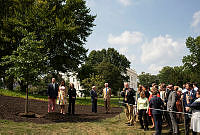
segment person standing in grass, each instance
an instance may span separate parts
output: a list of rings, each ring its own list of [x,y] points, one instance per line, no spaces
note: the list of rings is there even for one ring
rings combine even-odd
[[[134,89],[129,88],[128,90],[127,97],[128,108],[129,116],[129,122],[128,126],[133,126],[134,124],[134,120],[133,111],[135,103],[135,97],[134,99],[135,94],[133,90]]]
[[[155,128],[156,132],[155,135],[161,135],[162,127],[162,112],[158,110],[154,110],[157,109],[163,109],[161,108],[165,105],[164,104],[161,98],[157,96],[157,91],[159,90],[155,87],[153,87],[152,90],[152,95],[153,95],[149,103],[149,107],[151,108],[153,117],[155,124]]]
[[[168,111],[177,111],[176,104],[177,98],[177,94],[175,90],[174,89],[173,85],[169,85],[168,87],[170,90],[171,91],[168,97],[167,108]],[[169,112],[170,119],[172,124],[172,128],[173,134],[179,134],[179,129],[176,117],[176,114],[172,112]]]
[[[65,110],[64,112],[65,109],[65,105],[67,104],[67,95],[66,97],[67,93],[66,90],[65,83],[66,82],[62,81],[60,86],[59,87],[58,97],[57,104],[60,105],[61,109],[60,113],[65,114]]]
[[[140,126],[141,124],[141,129],[144,129],[145,131],[149,129],[148,126],[148,122],[147,118],[148,114],[147,116],[149,105],[148,97],[147,99],[145,96],[145,91],[142,91],[140,94],[140,98],[138,99],[137,106],[137,111],[139,116]],[[145,128],[144,126],[145,124]]]
[[[72,83],[70,83],[69,90],[68,89],[69,100],[68,113],[71,114],[71,112],[73,116],[75,113],[75,107],[76,93],[76,89],[74,88],[74,84]]]
[[[57,83],[56,82],[55,78],[52,78],[52,84],[51,82],[48,86],[47,92],[48,98],[48,114],[50,111],[54,112],[55,108],[56,101],[58,94],[58,87],[59,87]]]
[[[97,97],[98,99],[96,91],[96,86],[93,86],[91,91],[90,92],[91,99],[92,105],[92,112],[97,113]]]
[[[108,87],[108,83],[105,83],[105,88],[103,90],[103,95],[104,103],[105,111],[106,113],[110,113],[110,104],[111,92],[111,88]]]
[[[121,91],[121,95],[123,98],[123,102],[124,110],[126,117],[128,121],[127,123],[124,124],[129,124],[129,120],[130,122],[129,117],[129,113],[128,108],[127,99],[128,87],[129,89],[128,83],[125,83],[124,86],[122,93]]]

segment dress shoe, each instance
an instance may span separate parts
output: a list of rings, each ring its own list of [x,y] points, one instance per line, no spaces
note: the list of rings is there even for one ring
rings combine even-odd
[[[134,126],[134,124],[128,124],[128,126]]]
[[[144,130],[145,131],[149,130],[149,128],[147,127],[145,127]]]

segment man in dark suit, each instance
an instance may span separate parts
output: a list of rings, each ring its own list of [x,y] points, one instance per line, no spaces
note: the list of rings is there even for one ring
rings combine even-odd
[[[168,97],[167,108],[168,111],[177,111],[176,107],[177,95],[176,91],[174,90],[173,85],[169,85],[169,87],[168,87],[170,90],[171,91]],[[176,114],[171,112],[169,113],[172,125],[172,129],[174,134],[178,134],[179,132],[178,124],[176,118]]]
[[[190,109],[189,108],[190,105],[195,101],[196,97],[196,92],[193,88],[193,85],[190,83],[186,83],[186,88],[187,90],[184,94],[183,98],[184,112],[187,113],[191,113]],[[191,118],[187,115],[189,114],[185,114],[185,126],[186,134],[189,135],[190,119]]]
[[[90,92],[91,99],[92,105],[92,112],[97,113],[97,97],[96,88],[97,87],[93,86],[91,91]]]
[[[126,124],[130,124],[130,120],[128,108],[127,97],[127,95],[129,87],[128,83],[124,83],[124,87],[122,92],[121,90],[121,95],[123,98],[123,104],[122,104],[124,107],[124,111],[128,122],[124,123]]]
[[[58,94],[58,90],[59,86],[58,85],[55,81],[56,81],[55,78],[52,78],[52,84],[51,82],[48,86],[47,92],[48,98],[48,112],[50,112],[50,109],[53,113],[55,109],[55,105]]]
[[[129,118],[129,122],[128,126],[133,126],[134,125],[134,121],[133,110],[135,108],[133,108],[135,104],[135,100],[134,95],[135,97],[133,89],[129,88],[128,87],[128,92],[126,97],[127,97],[128,108]]]
[[[162,127],[162,112],[158,110],[153,110],[156,109],[163,109],[161,108],[165,105],[164,104],[161,98],[159,97],[157,97],[157,91],[158,89],[154,87],[152,89],[152,93],[153,97],[151,99],[149,103],[149,107],[152,108],[153,108],[152,111],[153,117],[154,119],[156,132],[155,135],[161,135]]]

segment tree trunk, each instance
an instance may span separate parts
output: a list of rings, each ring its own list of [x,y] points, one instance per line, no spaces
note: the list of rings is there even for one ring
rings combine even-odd
[[[26,95],[25,108],[25,114],[27,114],[29,110],[28,109],[29,104],[28,103],[28,85],[25,86],[27,86],[26,89]]]

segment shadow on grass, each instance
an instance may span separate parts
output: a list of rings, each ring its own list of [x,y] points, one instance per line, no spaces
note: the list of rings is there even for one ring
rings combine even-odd
[[[57,123],[68,122],[72,122],[76,123],[81,122],[97,122],[102,120],[102,115],[105,115],[105,118],[107,118],[106,115],[110,115],[110,116],[119,114],[119,112],[113,112],[109,114],[102,113],[86,114],[74,114],[76,115],[68,114],[63,114],[55,112],[50,113],[46,114],[43,116],[41,117],[44,118],[53,122]]]

